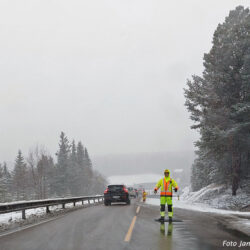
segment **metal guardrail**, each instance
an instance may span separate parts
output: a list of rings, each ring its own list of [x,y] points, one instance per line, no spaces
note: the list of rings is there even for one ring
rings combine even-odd
[[[0,214],[18,211],[22,211],[22,219],[26,219],[25,210],[30,209],[42,207],[46,207],[46,213],[50,213],[49,206],[62,205],[63,210],[65,208],[65,204],[72,203],[75,207],[76,202],[82,202],[82,205],[84,205],[84,201],[88,201],[89,205],[91,200],[93,200],[95,204],[97,199],[98,202],[103,202],[104,198],[103,194],[98,196],[85,196],[81,197],[61,198],[54,199],[38,200],[21,202],[17,202],[9,203],[5,205],[0,205]]]

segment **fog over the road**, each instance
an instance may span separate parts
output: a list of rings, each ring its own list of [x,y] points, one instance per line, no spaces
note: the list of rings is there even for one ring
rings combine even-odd
[[[16,0],[10,1],[0,1],[0,143],[0,161],[13,161],[19,148],[27,155],[29,149],[37,144],[43,144],[53,155],[57,151],[60,131],[64,131],[69,139],[81,140],[88,148],[90,156],[114,154],[123,154],[149,152],[179,151],[192,150],[197,134],[189,128],[191,123],[184,105],[183,89],[187,79],[193,74],[201,74],[203,68],[202,63],[203,54],[209,51],[211,47],[212,36],[218,24],[223,22],[229,11],[239,5],[249,6],[249,1],[245,0],[197,1],[168,1],[138,0],[134,1],[110,0],[80,1],[81,0],[39,1]]]

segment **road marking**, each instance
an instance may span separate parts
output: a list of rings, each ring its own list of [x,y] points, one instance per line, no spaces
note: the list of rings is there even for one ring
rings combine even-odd
[[[140,206],[138,206],[136,212],[138,214],[140,210]]]
[[[129,242],[131,238],[132,234],[136,219],[136,216],[134,216],[128,231],[126,236],[124,240],[125,242]]]

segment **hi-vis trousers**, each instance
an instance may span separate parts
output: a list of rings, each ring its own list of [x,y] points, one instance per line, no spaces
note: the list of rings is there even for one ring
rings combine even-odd
[[[160,199],[160,213],[161,217],[165,217],[165,206],[167,202],[168,208],[168,217],[173,217],[173,212],[172,201],[172,197],[161,196]]]

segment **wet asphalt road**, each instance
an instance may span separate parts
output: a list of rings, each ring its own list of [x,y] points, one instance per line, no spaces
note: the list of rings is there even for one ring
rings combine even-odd
[[[168,223],[161,224],[153,220],[159,217],[159,207],[147,205],[133,199],[131,205],[116,204],[108,207],[101,205],[77,210],[51,221],[14,233],[0,237],[0,250],[96,250],[100,249],[109,250],[159,250],[163,249],[176,250],[203,250],[232,249],[250,249],[241,247],[223,247],[223,240],[232,241],[236,241],[239,245],[241,241],[250,241],[247,237],[236,232],[226,230],[220,223],[220,219],[210,214],[206,214],[179,209],[174,209],[174,216],[184,222]],[[134,221],[134,227],[130,226],[132,221]]]

